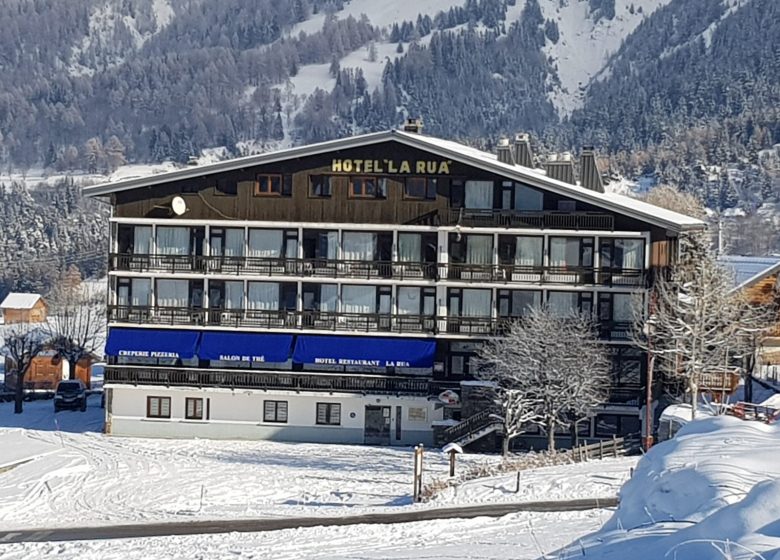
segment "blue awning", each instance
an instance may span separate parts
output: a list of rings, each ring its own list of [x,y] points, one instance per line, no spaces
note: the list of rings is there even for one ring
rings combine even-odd
[[[269,334],[230,332],[203,332],[200,347],[198,354],[203,359],[253,363],[272,362],[286,362],[289,357],[293,336],[284,334]]]
[[[398,338],[321,336],[300,335],[297,340],[293,357],[293,362],[305,364],[384,367],[398,367],[429,368],[433,366],[436,344],[434,340],[425,340]]]
[[[195,331],[164,329],[155,329],[111,328],[108,337],[106,345],[106,354],[110,356],[156,358],[174,358],[189,359],[195,356],[201,332]]]

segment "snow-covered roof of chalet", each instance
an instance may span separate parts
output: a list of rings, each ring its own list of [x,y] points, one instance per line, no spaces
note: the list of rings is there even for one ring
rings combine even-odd
[[[498,161],[497,156],[456,142],[399,130],[389,130],[345,138],[228,160],[212,164],[190,167],[146,177],[134,178],[84,187],[84,193],[88,196],[102,196],[117,192],[150,186],[287,160],[393,141],[507,177],[524,183],[650,223],[676,232],[705,228],[705,223],[700,220],[648,204],[630,197],[611,193],[599,193],[578,185],[574,185],[553,179],[535,170]]]
[[[34,293],[9,293],[0,305],[0,309],[32,309],[37,302],[41,299],[41,295]]]

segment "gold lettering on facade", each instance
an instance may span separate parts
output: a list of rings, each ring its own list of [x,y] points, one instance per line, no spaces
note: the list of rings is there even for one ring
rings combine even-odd
[[[420,160],[414,161],[385,159],[381,160],[369,159],[333,159],[331,165],[331,173],[346,173],[393,174],[411,174],[414,169],[414,174],[441,175],[449,175],[451,161]]]

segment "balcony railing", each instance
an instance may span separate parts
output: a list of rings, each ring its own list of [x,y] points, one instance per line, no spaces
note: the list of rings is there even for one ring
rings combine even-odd
[[[614,227],[614,216],[607,214],[588,212],[557,212],[551,211],[529,212],[510,210],[486,209],[450,209],[446,215],[446,225],[498,227],[544,229],[595,230],[613,231]]]
[[[149,385],[211,387],[253,389],[274,389],[300,391],[328,391],[381,394],[406,394],[429,395],[429,380],[404,377],[388,377],[361,375],[344,375],[310,374],[284,371],[274,372],[223,370],[199,370],[180,368],[163,368],[144,366],[132,366],[112,365],[106,367],[104,383],[123,383]]]
[[[434,316],[418,315],[397,315],[374,313],[342,313],[311,311],[236,309],[209,309],[182,307],[146,307],[113,305],[108,308],[110,322],[142,324],[175,325],[204,325],[237,328],[242,327],[272,329],[304,329],[334,331],[419,333],[435,333],[436,324]]]
[[[502,264],[498,265],[490,264],[477,264],[450,263],[439,265],[439,276],[450,280],[487,282],[515,282],[560,284],[575,285],[598,285],[611,286],[642,287],[646,285],[646,272],[641,269],[603,268],[571,266],[541,266]]]
[[[355,278],[436,279],[436,264],[428,262],[400,262],[322,259],[273,258],[257,257],[176,255],[138,255],[119,253],[110,254],[111,270],[138,272],[194,272],[210,274],[274,276],[318,276],[338,278]]]

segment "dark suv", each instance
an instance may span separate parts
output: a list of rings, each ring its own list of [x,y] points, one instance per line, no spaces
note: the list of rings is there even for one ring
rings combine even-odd
[[[78,409],[84,412],[87,407],[87,401],[86,388],[84,384],[81,380],[62,380],[58,386],[54,398],[54,406],[55,412],[65,409]]]

